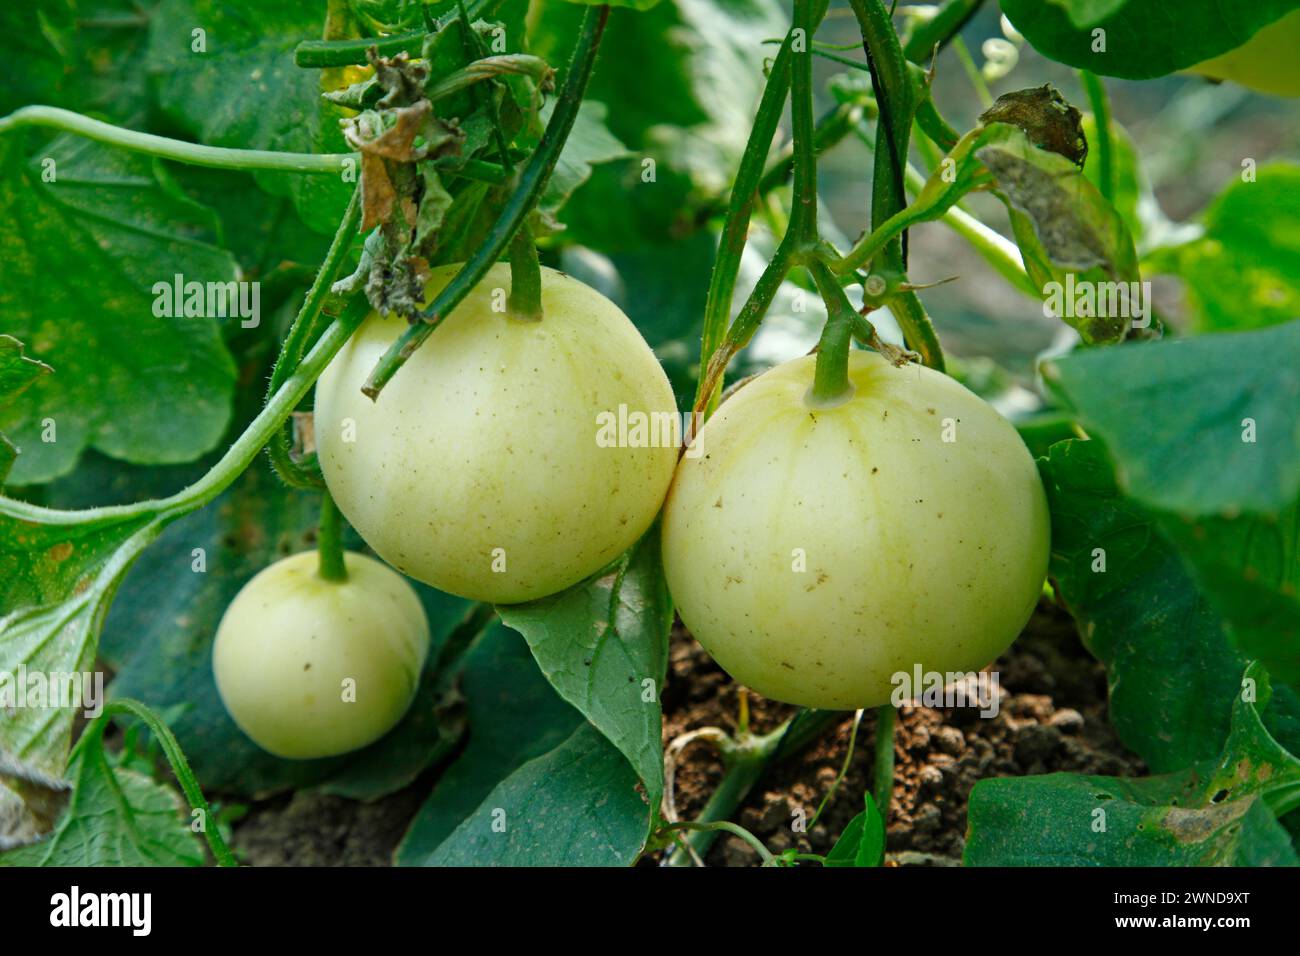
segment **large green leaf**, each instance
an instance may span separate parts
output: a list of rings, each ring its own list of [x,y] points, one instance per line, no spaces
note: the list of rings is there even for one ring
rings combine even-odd
[[[330,238],[307,227],[288,199],[270,194],[260,189],[251,174],[177,164],[169,167],[180,186],[198,201],[212,208],[220,220],[217,244],[233,253],[246,277],[260,280],[264,311],[270,308],[267,277],[275,274],[277,269],[298,269],[298,285],[307,285],[311,279],[310,272],[323,260]],[[265,332],[254,332],[264,337]]]
[[[150,19],[150,40],[144,66],[153,79],[159,103],[168,117],[205,143],[222,146],[313,153],[349,153],[337,121],[349,113],[320,99],[322,77],[318,71],[298,68],[293,61],[293,49],[301,40],[320,39],[326,7],[315,0],[287,0],[270,6],[253,0],[163,0]],[[258,172],[257,181],[272,194],[291,197],[305,223],[323,233],[333,233],[354,187],[338,176]],[[203,52],[196,52],[194,30],[202,30]]]
[[[497,785],[427,860],[432,866],[627,866],[635,862],[648,836],[650,809],[636,775],[623,755],[592,726],[583,721],[561,745],[527,762]]]
[[[552,597],[524,604],[497,608],[504,622],[525,636],[540,667],[558,694],[581,712],[623,753],[644,783],[655,807],[663,791],[662,714],[659,700],[667,669],[667,640],[673,613],[659,558],[659,536],[657,526],[608,572]]]
[[[1168,778],[1127,779],[1059,774],[1021,778],[1000,778],[978,782],[972,792],[969,807],[970,831],[963,860],[967,866],[1224,866],[1298,865],[1288,834],[1260,798],[1251,797],[1220,805],[1179,807],[1172,801],[1194,797],[1200,787],[1196,775],[1187,772]]]
[[[1106,665],[1110,689],[1110,718],[1122,740],[1158,772],[1177,770],[1218,753],[1228,729],[1230,710],[1245,660],[1231,646],[1220,618],[1199,593],[1174,549],[1164,541],[1152,516],[1120,493],[1100,442],[1067,441],[1053,446],[1041,467],[1052,518],[1051,576],[1075,619],[1087,647]]]
[[[142,509],[63,515],[34,509],[0,497],[0,669],[16,674],[20,668],[45,674],[85,674],[93,669],[99,628],[122,576],[139,552],[157,536],[161,526],[152,512]],[[56,707],[18,707],[0,721],[0,776],[39,790],[60,790],[67,762],[73,725],[80,712],[75,706]]]
[[[1103,439],[1116,462],[1121,487],[1142,504],[1181,515],[1196,516],[1257,512],[1277,514],[1300,495],[1300,330],[1299,320],[1264,330],[1129,345],[1121,348],[1077,352],[1043,365],[1043,377],[1050,388],[1078,417],[1085,429]]]
[[[146,40],[149,15],[158,0],[42,0],[38,3],[13,3],[0,6],[0,35],[3,39],[7,81],[0,89],[0,117],[24,105],[40,104],[63,107],[134,126],[144,118],[148,110],[147,79],[136,63]]]
[[[11,336],[0,334],[0,410],[11,404],[18,395],[33,384],[39,377],[52,371],[48,366],[24,355],[22,343]],[[0,488],[3,486],[18,450],[0,433]]]
[[[1055,774],[1035,777],[989,779],[977,783],[971,794],[965,863],[978,866],[1037,865],[1115,866],[1298,865],[1289,834],[1276,818],[1300,804],[1300,762],[1270,736],[1259,717],[1269,700],[1268,677],[1257,664],[1248,669],[1233,707],[1232,730],[1219,758],[1176,774],[1138,779]]]
[[[1248,3],[1225,3],[1220,0],[1180,0],[1176,5],[1161,0],[1001,0],[1001,10],[1037,51],[1052,59],[1102,75],[1136,79],[1157,77],[1182,70],[1241,45],[1260,29],[1296,7],[1296,0],[1254,0]]]
[[[172,786],[156,781],[142,773],[119,765],[103,748],[101,733],[95,732],[80,741],[68,768],[68,781],[73,791],[68,806],[50,834],[39,842],[0,854],[0,866],[202,866],[205,860],[199,836],[192,830],[188,808]]]
[[[539,671],[522,636],[499,624],[486,631],[466,655],[460,688],[467,702],[468,744],[453,764],[439,778],[438,783],[416,815],[396,852],[397,865],[423,865],[448,836],[475,811],[496,785],[531,760],[541,757],[565,742],[583,721],[580,714],[557,696]]]
[[[1300,502],[1295,502],[1276,516],[1243,515],[1189,521],[1167,516],[1162,519],[1161,527],[1182,553],[1204,595],[1229,624],[1234,641],[1243,652],[1262,659],[1276,678],[1300,688]]]
[[[1300,165],[1279,162],[1259,166],[1251,182],[1236,177],[1203,214],[1204,232],[1197,239],[1153,253],[1149,263],[1154,270],[1175,273],[1186,283],[1197,328],[1206,331],[1225,331],[1263,327],[1287,322],[1300,316]]]
[[[5,39],[6,82],[0,86],[0,115],[5,115],[22,106],[37,103],[63,105],[65,98],[59,89],[65,78],[64,51],[58,43],[60,33],[73,27],[74,11],[71,0],[50,0],[46,4],[24,3],[8,3],[0,6],[0,30]]]
[[[0,308],[6,331],[25,343],[30,353],[55,369],[0,414],[0,428],[22,449],[9,480],[14,484],[40,483],[70,470],[86,445],[135,463],[190,461],[215,446],[229,421],[235,369],[221,338],[219,320],[211,317],[155,317],[153,285],[181,274],[188,280],[223,283],[238,278],[233,257],[206,242],[214,227],[210,211],[168,190],[145,160],[74,137],[60,136],[29,157],[22,149],[23,135],[0,136],[0,255],[5,261],[5,281],[0,284]]]

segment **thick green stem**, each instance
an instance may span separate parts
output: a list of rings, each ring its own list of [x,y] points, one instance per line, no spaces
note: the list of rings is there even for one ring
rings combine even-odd
[[[828,320],[819,341],[814,380],[809,401],[812,406],[820,408],[834,407],[852,397],[853,389],[848,376],[847,362],[851,344],[852,330],[851,320],[835,317]]]
[[[245,171],[259,169],[318,174],[337,174],[359,161],[358,154],[305,154],[215,147],[181,141],[126,129],[67,110],[49,106],[33,105],[23,107],[0,119],[0,134],[24,127],[45,127],[75,133],[96,141],[165,159],[201,166]]]
[[[920,354],[922,364],[941,372],[946,371],[946,363],[937,331],[919,298],[914,292],[903,292],[888,304],[903,333],[906,344]]]
[[[418,321],[399,337],[378,361],[362,388],[363,393],[374,399],[402,365],[497,261],[540,197],[574,124],[594,65],[599,44],[609,13],[608,6],[587,7],[580,36],[561,92],[544,134],[520,176],[518,189],[510,195],[484,241],[428,307],[418,314]]]
[[[808,403],[816,407],[830,407],[842,403],[852,396],[853,390],[848,374],[848,363],[855,320],[867,321],[859,316],[848,301],[841,285],[825,263],[818,259],[813,259],[806,264],[826,304],[828,316],[818,347],[814,380]]]
[[[404,52],[411,56],[419,56],[427,32],[422,29],[383,38],[367,37],[345,40],[312,40],[299,43],[294,52],[295,65],[306,68],[320,68],[363,65],[368,62],[367,51],[372,47],[376,48],[378,55],[385,57],[392,57]]]
[[[694,413],[707,416],[708,408],[715,407],[727,365],[736,352],[746,344],[757,328],[784,280],[795,264],[794,243],[783,241],[770,261],[731,326],[727,328],[725,338],[714,351],[702,353],[707,360],[701,372]]]
[[[892,705],[886,704],[876,708],[876,715],[873,798],[887,825],[894,778],[894,736],[896,720],[896,711]]]
[[[1108,202],[1113,202],[1115,192],[1114,153],[1111,132],[1111,114],[1108,96],[1102,79],[1090,71],[1080,70],[1080,77],[1092,111],[1096,127],[1092,144],[1097,153],[1098,167],[1099,190]]]
[[[526,224],[518,230],[512,240],[510,250],[511,288],[508,301],[509,310],[514,317],[527,321],[540,321],[543,317],[541,294],[541,275],[537,249]]]
[[[843,102],[819,118],[813,130],[814,153],[819,155],[844,139],[868,112],[868,107],[874,107],[873,102]],[[765,195],[787,181],[793,170],[793,147],[787,147],[761,177],[757,190],[760,195]]]
[[[925,96],[919,100],[916,118],[916,124],[925,135],[917,142],[924,144],[927,138],[945,152],[950,150],[957,144],[961,134],[947,122],[939,112],[932,98],[927,91]]]
[[[324,580],[336,582],[346,581],[348,576],[346,568],[342,538],[343,523],[341,514],[329,491],[324,491],[321,496],[317,546],[319,563],[318,568],[318,576]]]
[[[459,17],[459,12],[454,10],[440,16],[426,28],[381,38],[371,37],[343,40],[304,41],[295,48],[294,56],[295,64],[300,67],[313,68],[365,65],[369,62],[367,52],[371,47],[375,47],[379,56],[392,57],[403,52],[413,57],[420,55],[426,34],[437,32]],[[503,0],[469,0],[468,9],[470,19],[487,18]]]
[[[726,335],[736,283],[756,196],[772,141],[779,124],[790,87],[791,39],[788,35],[773,63],[734,182],[712,272],[705,305],[701,354],[703,366],[697,388],[695,408],[706,414],[716,406],[722,387],[721,373],[710,383],[706,370],[721,346]]]
[[[794,166],[793,203],[787,238],[792,234],[796,242],[811,245],[817,240],[817,168],[816,164],[812,80],[812,41],[817,25],[813,19],[810,0],[794,0],[794,29],[803,32],[801,48],[793,49],[791,65],[791,111],[793,135],[793,160]]]
[[[796,7],[796,21],[775,58],[732,189],[706,302],[701,354],[702,368],[694,405],[695,411],[705,416],[715,408],[720,397],[727,362],[753,334],[789,270],[793,267],[810,230],[814,241],[816,225],[816,133],[812,122],[811,79],[811,36],[826,14],[827,0],[801,0]],[[753,210],[762,185],[768,154],[796,73],[800,73],[798,83],[803,105],[791,105],[796,135],[791,160],[795,167],[795,210],[782,243],[733,323],[728,327],[735,287]],[[804,53],[793,53],[795,31],[802,29]]]
[[[911,127],[915,110],[914,93],[900,44],[883,0],[849,0],[858,22],[872,74],[874,91],[879,112],[876,153],[873,169],[871,224],[874,230],[907,204],[903,187],[903,171],[906,161]]]
[[[857,241],[851,249],[840,259],[833,263],[834,271],[841,274],[853,273],[861,269],[869,269],[876,255],[883,251],[889,243],[896,239],[918,219],[910,207],[900,211]]]
[[[924,66],[929,63],[935,51],[951,40],[971,18],[981,5],[984,0],[948,0],[933,17],[915,28],[904,49],[905,56],[914,63]]]
[[[872,74],[879,115],[877,124],[873,173],[871,224],[873,232],[906,207],[905,174],[910,133],[916,110],[915,94],[905,59],[889,14],[882,0],[849,0],[858,21]],[[908,345],[918,351],[925,365],[942,371],[945,365],[938,337],[918,297],[911,291],[903,293],[890,303],[890,310],[898,321]],[[901,236],[886,243],[880,253],[886,268],[901,273],[906,271],[906,230]]]

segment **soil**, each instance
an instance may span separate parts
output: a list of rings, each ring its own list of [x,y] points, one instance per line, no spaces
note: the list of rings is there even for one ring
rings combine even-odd
[[[991,776],[1040,774],[1058,771],[1111,775],[1144,774],[1144,764],[1122,746],[1108,723],[1105,670],[1083,649],[1069,615],[1043,602],[1012,649],[995,663],[1002,694],[997,716],[983,719],[976,708],[901,707],[895,732],[895,779],[888,824],[887,861],[895,865],[957,865],[964,848],[967,798],[976,781]],[[306,791],[255,804],[234,827],[234,849],[250,865],[385,865],[434,779],[428,774],[406,789],[369,805]],[[823,855],[862,805],[862,794],[872,787],[874,715],[865,714],[844,776],[814,827],[802,833],[798,821],[811,818],[844,765],[853,723],[851,714],[808,749],[772,767],[732,818],[759,837],[774,853],[792,847]],[[734,732],[739,703],[738,688],[678,623],[672,635],[669,683],[664,691],[665,743],[690,730],[711,726]],[[722,764],[711,742],[699,739],[685,748],[676,769],[676,807],[683,820],[696,815],[722,778]],[[741,840],[723,834],[704,857],[710,866],[748,866],[757,863],[757,853]],[[749,694],[750,729],[758,734],[775,729],[795,708]]]
[[[1028,775],[1061,771],[1122,776],[1145,773],[1144,762],[1124,749],[1108,723],[1105,672],[1080,644],[1072,620],[1063,611],[1043,603],[1016,643],[991,669],[998,672],[1002,697],[996,717],[983,718],[975,708],[900,707],[895,732],[895,773],[887,832],[887,861],[895,864],[959,865],[965,841],[967,798],[976,781],[991,776]],[[792,847],[804,852],[826,854],[851,818],[862,809],[862,794],[873,787],[875,715],[865,714],[846,773],[815,825],[805,833],[796,831],[797,822],[811,819],[843,767],[853,724],[851,716],[802,753],[771,769],[734,818],[776,853]],[[665,695],[667,741],[689,729],[711,725],[734,731],[738,689],[684,630],[673,638],[671,681]],[[682,819],[690,819],[703,805],[721,777],[722,765],[708,741],[690,744],[676,774],[677,808]],[[708,866],[756,865],[758,853],[738,838],[723,834],[704,859]],[[760,734],[776,728],[794,709],[749,694],[751,730]]]

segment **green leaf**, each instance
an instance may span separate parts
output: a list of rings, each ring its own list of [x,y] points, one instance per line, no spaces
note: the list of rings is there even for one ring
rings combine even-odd
[[[160,108],[171,119],[204,143],[220,146],[309,153],[350,153],[337,122],[350,113],[321,99],[322,73],[294,66],[293,49],[300,41],[321,38],[325,7],[314,0],[288,0],[271,6],[254,0],[163,0],[150,19],[149,47],[143,63],[154,82]],[[262,188],[275,195],[291,197],[304,223],[324,234],[334,233],[354,186],[335,175],[308,175],[260,171],[254,175]],[[203,52],[193,50],[195,29],[202,29]]]
[[[1122,495],[1100,441],[1069,441],[1056,444],[1040,465],[1052,517],[1051,577],[1076,620],[1086,647],[1106,665],[1110,690],[1110,718],[1121,739],[1157,772],[1178,770],[1218,753],[1227,734],[1232,703],[1240,688],[1239,676],[1247,659],[1234,649],[1213,606],[1199,591],[1174,548],[1162,537],[1158,517]],[[1282,722],[1300,715],[1300,701],[1292,690],[1282,687],[1268,716],[1278,734],[1300,748],[1300,735]]]
[[[63,107],[133,127],[145,118],[149,106],[146,76],[136,65],[146,39],[149,15],[158,0],[43,0],[39,3],[9,4],[0,9],[0,33],[3,37],[7,80],[0,90],[0,117],[24,105],[39,104]]]
[[[0,426],[22,450],[9,481],[15,485],[43,482],[72,469],[86,445],[137,464],[190,461],[215,446],[229,422],[235,370],[214,317],[155,317],[153,285],[181,274],[188,280],[226,282],[238,278],[233,258],[204,241],[212,226],[210,212],[169,192],[144,159],[69,136],[59,136],[29,158],[21,151],[24,136],[0,136],[0,249],[4,253],[6,276],[0,287],[0,308],[7,330],[55,369],[0,414]],[[58,276],[76,276],[75,281],[50,281]]]
[[[1198,516],[1247,512],[1276,513],[1300,496],[1300,426],[1295,413],[1300,404],[1300,320],[1264,330],[1134,344],[1115,349],[1080,351],[1043,365],[1043,377],[1050,390],[1075,413],[1086,430],[1104,440],[1117,466],[1120,487],[1142,504],[1181,515]]]
[[[565,742],[583,721],[579,713],[557,696],[539,671],[522,636],[498,624],[488,629],[466,654],[460,688],[466,700],[469,731],[467,747],[439,778],[436,786],[417,813],[396,852],[395,863],[405,866],[423,865],[464,819],[468,818],[496,786],[530,760],[542,757]]]
[[[1059,153],[1040,149],[1022,133],[976,148],[975,155],[997,179],[997,192],[1009,208],[1013,230],[1031,280],[1047,294],[1052,283],[1068,291],[1067,275],[1072,275],[1075,283],[1130,283],[1140,280],[1135,245],[1122,217],[1074,163]],[[1066,307],[1064,301],[1060,310],[1062,319],[1078,330],[1085,343],[1117,342],[1124,338],[1132,317],[1097,308],[1088,311]]]
[[[347,5],[351,12],[375,34],[396,33],[422,28],[424,24],[424,16],[425,0],[347,0]]]
[[[964,855],[967,866],[1047,865],[1133,866],[1300,865],[1288,833],[1276,818],[1300,804],[1300,762],[1268,735],[1259,716],[1269,697],[1267,674],[1256,664],[1247,670],[1233,708],[1232,732],[1219,758],[1176,774],[1139,779],[1055,774],[1037,777],[988,779],[975,784],[969,803],[970,831]]]
[[[1048,0],[1065,8],[1073,25],[1080,27],[1087,27],[1099,22],[1109,16],[1124,5],[1127,0]]]
[[[549,180],[539,204],[540,209],[554,216],[580,186],[590,179],[593,165],[629,156],[629,151],[609,130],[605,124],[607,109],[604,103],[586,101],[581,105],[572,130]],[[556,101],[550,100],[541,112],[542,121],[548,123]]]
[[[66,100],[60,89],[65,77],[65,55],[67,48],[59,40],[74,27],[74,11],[70,0],[40,4],[13,3],[0,6],[0,30],[5,39],[6,82],[0,86],[0,115],[5,115],[22,106],[37,103],[63,105]]]
[[[612,9],[587,99],[609,105],[608,129],[636,155],[596,166],[590,181],[565,207],[566,238],[607,252],[675,242],[697,227],[691,206],[726,191],[743,150],[765,80],[762,65],[772,52],[762,41],[783,35],[789,26],[789,5],[776,0],[674,0],[644,12]],[[529,18],[529,49],[554,64],[568,60],[582,7],[555,0],[532,0]],[[645,159],[653,160],[653,178],[647,181]],[[618,217],[608,214],[613,207],[624,211]]]
[[[1172,800],[1193,798],[1199,789],[1197,777],[1191,773],[1135,780],[1066,774],[982,780],[972,790],[968,812],[970,831],[963,859],[966,866],[1296,866],[1299,862],[1285,830],[1259,797],[1250,797],[1225,804],[1187,807],[1173,805]],[[1093,827],[1105,825],[1106,830],[1094,832]]]
[[[0,497],[0,660],[5,670],[16,674],[20,668],[46,674],[88,673],[93,669],[98,631],[125,570],[144,547],[158,536],[160,523],[148,509],[127,509],[107,514],[88,513],[61,517]],[[14,779],[44,790],[59,790],[67,762],[73,725],[80,711],[72,707],[18,708],[0,722],[0,777]]]
[[[298,215],[289,199],[268,194],[258,187],[252,174],[169,163],[168,169],[180,187],[197,201],[212,209],[219,219],[217,244],[235,256],[246,278],[260,280],[263,314],[270,309],[268,281],[279,269],[294,268],[307,273],[298,283],[304,286],[310,283],[310,272],[324,259],[330,238],[309,229]]]
[[[1166,0],[1002,0],[1001,11],[1036,50],[1052,60],[1107,76],[1141,79],[1163,76],[1187,68],[1241,45],[1261,28],[1296,7],[1295,0],[1255,0],[1249,3],[1224,3],[1220,0],[1179,0],[1175,14]],[[1104,31],[1104,48],[1100,48],[1095,30]]]
[[[202,843],[192,830],[188,807],[171,785],[159,783],[144,774],[118,765],[104,750],[102,742],[102,723],[86,732],[72,758],[66,775],[73,791],[66,810],[49,835],[41,841],[0,854],[0,866],[201,866],[204,862]]]
[[[865,809],[850,821],[833,847],[825,858],[825,867],[875,867],[881,864],[885,847],[885,822],[870,792],[864,793]]]
[[[490,792],[471,816],[464,820],[427,860],[431,866],[628,866],[635,862],[649,834],[650,809],[636,775],[624,757],[593,727],[583,721],[564,742],[552,750],[525,763]]]
[[[1193,521],[1164,516],[1161,527],[1183,555],[1206,598],[1228,622],[1234,642],[1243,653],[1262,659],[1275,677],[1300,689],[1300,568],[1300,502],[1294,502],[1277,515],[1240,515],[1230,518],[1210,518]]]
[[[43,363],[25,356],[22,343],[12,336],[0,334],[0,407],[10,404],[15,398],[34,383],[40,376],[52,372],[51,368]]]
[[[50,373],[52,369],[43,363],[24,356],[22,343],[11,336],[0,334],[0,411],[12,403],[17,396],[36,381],[41,375]],[[0,488],[4,484],[18,451],[4,435],[0,433]]]
[[[640,777],[653,804],[657,806],[663,791],[662,712],[659,702],[667,667],[667,640],[673,612],[660,562],[659,537],[657,525],[609,571],[557,595],[526,604],[497,608],[504,622],[524,635],[542,671],[557,693],[581,712],[622,752]]]
[[[1300,165],[1278,162],[1259,167],[1251,183],[1235,178],[1207,209],[1203,217],[1204,233],[1197,238],[1174,247],[1158,250],[1149,258],[1153,270],[1177,274],[1187,285],[1194,323],[1200,331],[1225,331],[1256,328],[1286,323],[1300,314]]]

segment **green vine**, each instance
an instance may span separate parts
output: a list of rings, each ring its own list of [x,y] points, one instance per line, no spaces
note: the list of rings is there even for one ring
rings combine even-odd
[[[267,392],[267,400],[281,387],[291,371],[297,367],[308,346],[320,333],[320,318],[330,293],[331,286],[339,271],[360,223],[360,190],[354,190],[341,223],[303,303],[288,332],[273,368]],[[306,490],[324,488],[324,482],[313,458],[310,463],[296,462],[291,452],[291,442],[288,428],[279,428],[267,446],[268,455],[277,474],[290,486]]]
[[[44,127],[77,134],[98,142],[161,158],[206,167],[245,171],[260,170],[336,175],[356,167],[359,162],[358,154],[308,154],[216,147],[182,141],[126,129],[57,107],[35,105],[23,107],[0,119],[0,134],[24,127]]]
[[[202,791],[173,733],[153,710],[133,699],[121,698],[107,704],[101,716],[87,730],[78,742],[78,749],[93,745],[102,747],[102,736],[110,717],[120,714],[128,714],[139,719],[148,727],[160,744],[176,779],[191,807],[202,814],[203,822],[202,832],[219,866],[232,867],[239,865],[221,835]]]

